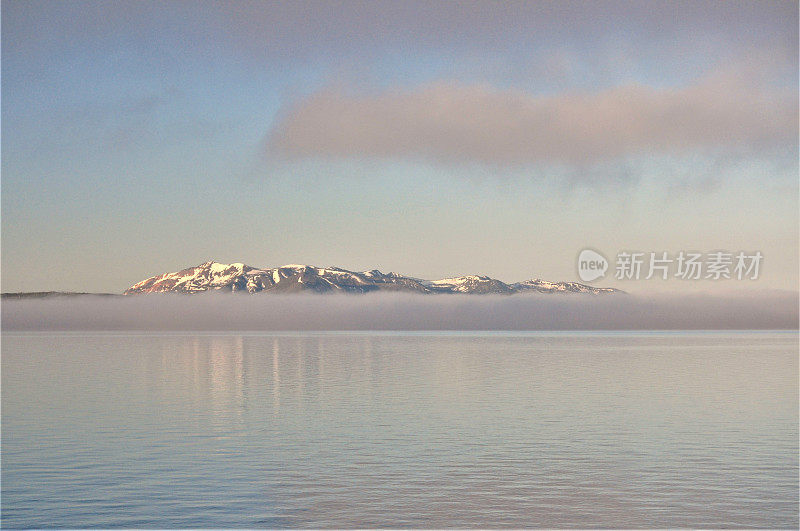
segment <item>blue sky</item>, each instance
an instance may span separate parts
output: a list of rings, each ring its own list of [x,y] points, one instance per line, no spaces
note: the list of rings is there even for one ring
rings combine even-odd
[[[760,250],[765,256],[762,276],[756,283],[718,283],[730,288],[798,289],[797,4],[792,2],[400,2],[19,2],[2,3],[2,291],[69,290],[119,292],[142,278],[212,260],[267,266],[295,263],[389,270],[430,278],[477,273],[511,281],[536,277],[575,281],[575,257],[588,246],[612,256],[619,251]],[[639,282],[634,286],[610,279],[603,283],[634,291],[707,289],[713,283]]]

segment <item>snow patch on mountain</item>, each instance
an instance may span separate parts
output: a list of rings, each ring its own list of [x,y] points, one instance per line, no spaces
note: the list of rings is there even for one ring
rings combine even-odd
[[[525,292],[556,293],[585,293],[594,295],[620,292],[610,288],[598,288],[573,282],[551,282],[535,279],[509,285],[487,276],[469,275],[432,280],[426,280],[405,276],[392,272],[385,274],[376,269],[360,272],[356,272],[337,267],[320,267],[298,264],[290,264],[275,268],[255,268],[239,262],[230,264],[209,261],[202,264],[175,272],[154,276],[137,283],[126,290],[124,294],[165,292],[195,293],[208,291],[259,292],[285,292],[304,291],[324,292],[339,291],[357,293],[376,291],[398,291],[424,293],[462,293],[485,294],[490,293],[507,294]]]

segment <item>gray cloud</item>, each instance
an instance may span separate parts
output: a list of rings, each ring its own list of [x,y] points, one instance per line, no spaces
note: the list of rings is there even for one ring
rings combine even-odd
[[[160,34],[192,39],[193,43],[236,47],[255,58],[291,63],[321,56],[366,55],[378,50],[462,49],[499,51],[520,43],[528,49],[556,41],[597,45],[600,41],[623,39],[638,46],[691,39],[698,36],[723,41],[730,47],[749,46],[756,42],[779,41],[795,48],[797,39],[797,2],[787,1],[764,2],[701,0],[656,0],[648,2],[625,0],[588,1],[584,0],[509,0],[504,2],[432,0],[326,0],[285,2],[278,0],[197,1],[177,0],[167,3],[155,0],[110,3],[98,1],[50,2],[46,1],[3,2],[3,58],[18,53],[48,55],[72,46],[132,40],[147,42]]]
[[[188,48],[213,63],[223,53],[227,61],[285,70],[319,67],[327,76],[354,63],[366,69],[388,58],[391,66],[418,68],[420,63],[443,63],[430,78],[457,79],[468,71],[467,79],[499,80],[534,77],[538,86],[561,87],[601,86],[653,76],[653,66],[677,79],[755,50],[769,50],[793,84],[787,97],[719,81],[672,91],[629,85],[595,93],[573,93],[551,98],[454,82],[368,96],[323,90],[286,109],[270,135],[273,150],[301,156],[321,154],[419,157],[497,162],[561,161],[580,162],[653,148],[684,149],[688,146],[764,143],[787,138],[786,123],[796,126],[797,2],[639,1],[511,1],[505,2],[425,0],[403,2],[330,0],[289,2],[244,0],[235,2],[40,2],[7,2],[2,5],[3,58],[4,96],[40,84],[46,72],[86,63],[86,50],[98,50],[107,55],[131,49],[169,73],[185,69],[181,60]]]
[[[164,295],[109,298],[77,297],[42,300],[4,300],[2,306],[2,331],[27,330],[423,330],[473,330],[720,329],[798,329],[798,298],[796,292],[764,292],[756,294],[658,296],[644,297],[631,295],[595,297],[531,295],[503,296],[426,296],[403,294],[371,294],[359,296],[294,295],[290,296],[217,294],[192,296]]]
[[[757,149],[794,146],[798,132],[797,100],[795,91],[761,87],[735,75],[716,73],[683,88],[659,89],[634,83],[600,91],[542,96],[515,90],[502,90],[484,85],[467,86],[444,82],[407,90],[391,90],[377,94],[356,94],[335,90],[321,90],[285,109],[270,131],[267,140],[267,151],[289,157],[321,156],[421,158],[438,162],[474,162],[498,164],[562,163],[583,165],[645,153],[685,153],[701,150],[730,150],[747,153]]]

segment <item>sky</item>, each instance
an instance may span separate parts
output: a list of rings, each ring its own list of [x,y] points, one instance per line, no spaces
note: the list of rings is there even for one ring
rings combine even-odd
[[[116,293],[149,276],[214,260],[269,267],[292,263],[392,271],[429,279],[480,273],[511,282],[532,278],[578,281],[576,259],[581,250],[591,247],[612,260],[621,252],[761,252],[764,260],[757,280],[617,280],[612,273],[594,283],[638,293],[733,289],[798,290],[798,7],[796,2],[489,2],[473,2],[159,2],[2,2],[2,292],[61,290]]]

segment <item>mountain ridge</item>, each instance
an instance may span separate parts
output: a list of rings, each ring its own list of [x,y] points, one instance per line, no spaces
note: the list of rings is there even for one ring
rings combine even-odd
[[[238,262],[227,264],[211,260],[179,271],[152,276],[133,285],[125,291],[124,295],[171,292],[188,293],[199,293],[211,291],[224,291],[254,293],[268,292],[277,293],[310,292],[323,293],[339,292],[350,293],[364,293],[378,291],[410,292],[415,293],[511,294],[527,292],[550,293],[581,293],[595,295],[625,292],[612,288],[599,288],[575,282],[551,282],[538,279],[532,279],[510,284],[484,275],[466,275],[433,280],[427,280],[402,275],[393,272],[383,273],[377,269],[362,271],[352,271],[338,267],[322,267],[300,264],[290,264],[274,268],[257,268]]]

